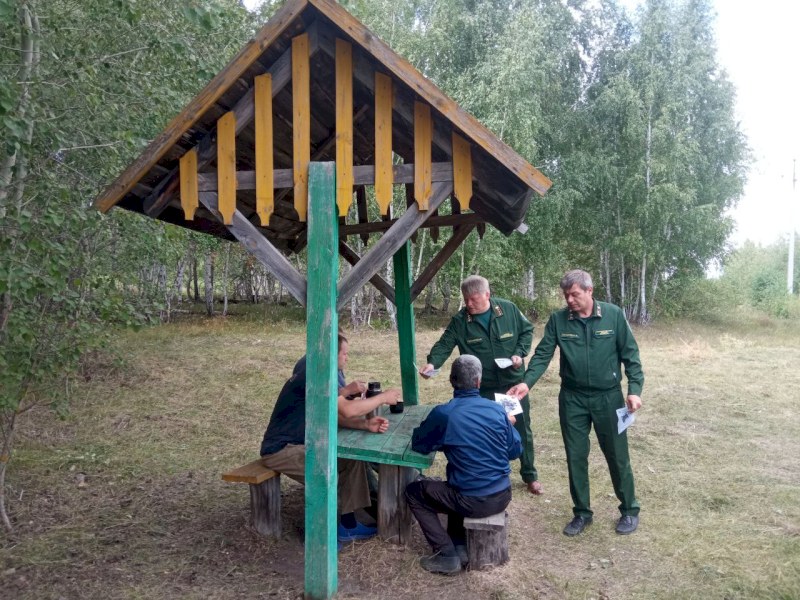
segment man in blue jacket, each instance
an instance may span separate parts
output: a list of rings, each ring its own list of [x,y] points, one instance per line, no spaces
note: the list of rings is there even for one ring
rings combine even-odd
[[[423,557],[420,562],[423,568],[433,573],[450,574],[460,571],[466,560],[464,517],[486,517],[503,511],[512,499],[509,462],[521,455],[521,439],[513,424],[514,418],[507,415],[500,404],[485,399],[479,394],[482,372],[481,360],[471,355],[462,355],[454,361],[451,368],[450,381],[454,389],[454,397],[449,403],[435,407],[424,421],[413,432],[412,447],[416,452],[427,453],[441,449],[447,457],[447,481],[422,480],[413,482],[407,486],[405,494],[409,506],[434,552],[432,556]],[[440,523],[438,513],[448,514],[447,531]]]

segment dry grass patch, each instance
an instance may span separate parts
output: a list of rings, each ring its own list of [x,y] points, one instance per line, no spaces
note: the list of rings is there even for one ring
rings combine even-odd
[[[558,368],[554,363],[531,394],[536,460],[546,495],[536,498],[525,493],[514,463],[509,564],[491,571],[444,578],[424,573],[415,562],[427,547],[418,529],[408,549],[372,540],[347,547],[339,557],[340,598],[546,599],[796,598],[800,596],[800,423],[796,391],[800,385],[800,324],[769,321],[728,326],[669,323],[637,332],[646,372],[645,406],[630,434],[632,460],[642,507],[641,529],[633,536],[617,537],[612,530],[618,514],[604,460],[594,441],[590,464],[595,524],[576,540],[560,534],[572,512],[557,414]],[[220,481],[221,472],[255,457],[276,396],[305,345],[303,324],[271,307],[267,323],[264,314],[191,320],[120,336],[118,347],[124,364],[101,359],[76,391],[69,419],[57,422],[47,411],[27,415],[9,476],[9,506],[18,530],[0,546],[0,598],[300,598],[303,585],[303,489],[292,481],[283,482],[283,539],[267,542],[247,529],[247,489]],[[379,379],[385,387],[400,385],[396,335],[386,331],[347,332],[352,342],[348,378]],[[422,401],[433,404],[450,398],[446,364],[441,376],[419,383]],[[419,365],[441,330],[418,327],[417,352]],[[432,471],[443,476],[445,462],[439,456]]]

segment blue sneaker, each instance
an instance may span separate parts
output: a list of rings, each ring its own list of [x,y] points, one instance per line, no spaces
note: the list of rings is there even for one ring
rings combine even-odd
[[[337,538],[339,542],[345,542],[368,539],[375,536],[377,533],[377,528],[364,525],[358,522],[354,528],[346,528],[340,524],[338,524],[337,531]]]

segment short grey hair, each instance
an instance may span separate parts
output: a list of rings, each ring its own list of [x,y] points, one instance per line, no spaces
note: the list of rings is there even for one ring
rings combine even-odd
[[[477,293],[489,292],[489,283],[487,279],[478,275],[472,275],[463,280],[461,287],[462,294],[466,297],[472,296]]]
[[[452,364],[450,376],[450,382],[455,390],[459,390],[470,389],[479,387],[482,375],[482,365],[480,361],[477,357],[470,355],[461,355]]]
[[[577,283],[581,289],[586,290],[593,287],[593,283],[591,275],[588,272],[578,269],[568,271],[560,281],[560,287],[563,291],[567,291],[571,289]]]

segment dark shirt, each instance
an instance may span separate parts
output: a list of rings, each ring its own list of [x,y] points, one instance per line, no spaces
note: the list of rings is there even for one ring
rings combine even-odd
[[[263,438],[260,452],[261,456],[274,453],[279,451],[289,444],[304,444],[305,428],[305,393],[306,377],[305,360],[301,358],[302,366],[299,360],[292,376],[284,385],[277,400],[271,416],[270,421]]]
[[[412,449],[423,454],[442,449],[448,460],[446,471],[448,483],[465,496],[486,496],[502,491],[510,486],[510,472],[509,461],[518,458],[521,453],[521,441],[519,435],[509,420],[502,406],[479,395],[478,389],[455,390],[454,397],[449,403],[435,407],[412,434]]]

